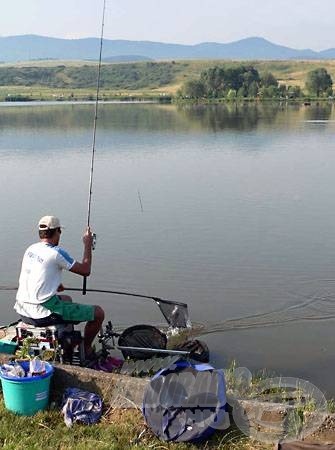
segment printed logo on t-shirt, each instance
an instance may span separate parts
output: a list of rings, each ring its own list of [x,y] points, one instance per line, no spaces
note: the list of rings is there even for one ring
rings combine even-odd
[[[28,253],[28,257],[35,260],[39,263],[42,264],[44,261],[44,259],[34,253],[30,251]]]

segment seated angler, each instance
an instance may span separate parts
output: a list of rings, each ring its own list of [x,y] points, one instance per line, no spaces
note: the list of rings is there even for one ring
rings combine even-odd
[[[92,344],[95,337],[98,333],[104,320],[104,310],[99,306],[88,305],[73,303],[71,297],[58,294],[64,290],[61,279],[63,269],[85,277],[90,275],[92,258],[92,245],[93,237],[89,226],[83,237],[84,251],[81,263],[75,260],[59,245],[62,229],[59,219],[53,216],[43,216],[38,225],[40,241],[29,246],[23,257],[18,289],[14,308],[24,322],[37,326],[45,326],[63,323],[71,323],[86,322],[84,333],[84,340],[85,354],[88,359],[92,354]]]

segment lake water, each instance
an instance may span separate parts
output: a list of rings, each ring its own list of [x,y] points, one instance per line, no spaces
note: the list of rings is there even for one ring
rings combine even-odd
[[[232,359],[253,371],[265,367],[279,374],[308,379],[331,396],[335,394],[333,382],[335,330],[335,207],[334,184],[335,162],[335,112],[332,104],[305,106],[263,104],[204,106],[186,106],[135,104],[102,104],[100,108],[97,135],[91,222],[97,237],[92,276],[87,280],[90,288],[122,290],[188,302],[191,318],[211,348],[213,364],[224,368]],[[62,235],[62,244],[74,257],[81,258],[82,250],[81,236],[87,222],[87,204],[94,104],[12,104],[1,104],[0,109],[0,189],[2,266],[0,284],[4,286],[16,286],[23,252],[28,245],[37,239],[36,224],[41,215],[50,214],[58,215],[66,228]],[[73,297],[85,303],[100,303],[106,311],[106,316],[118,325],[162,322],[159,310],[152,301],[94,294],[83,297],[79,294]],[[1,323],[16,319],[13,309],[15,291],[0,291]],[[74,287],[81,287],[81,277],[66,273],[63,284]]]

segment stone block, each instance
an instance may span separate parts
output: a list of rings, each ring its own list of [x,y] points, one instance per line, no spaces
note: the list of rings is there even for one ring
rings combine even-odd
[[[90,392],[94,392],[98,394],[103,398],[104,402],[112,406],[123,408],[136,408],[141,407],[145,388],[149,380],[146,378],[137,378],[113,373],[109,373],[81,367],[68,365],[54,364],[55,370],[51,385],[51,395],[53,400],[59,400],[67,387],[76,387]]]

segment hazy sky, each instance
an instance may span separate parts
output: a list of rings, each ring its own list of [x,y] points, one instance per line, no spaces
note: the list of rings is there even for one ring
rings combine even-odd
[[[310,48],[317,50],[335,47],[334,21],[335,17],[335,0],[107,0],[105,31],[105,37],[111,39],[145,40],[193,44],[201,42],[229,42],[251,36],[261,36],[275,43],[295,48]],[[71,38],[100,36],[100,31],[103,0],[0,0],[0,36],[6,36],[24,34],[37,34],[47,36]]]

